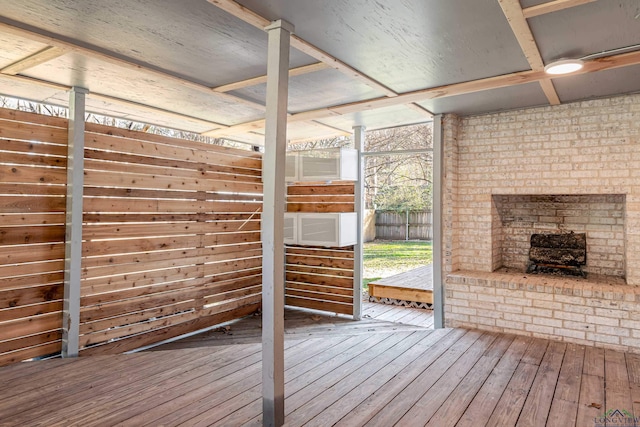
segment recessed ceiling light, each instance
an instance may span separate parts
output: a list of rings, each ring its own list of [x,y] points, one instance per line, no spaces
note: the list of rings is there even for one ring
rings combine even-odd
[[[560,60],[554,61],[544,67],[544,71],[548,74],[552,74],[556,75],[565,74],[571,73],[579,70],[583,68],[584,64],[583,60],[579,59],[564,59]]]

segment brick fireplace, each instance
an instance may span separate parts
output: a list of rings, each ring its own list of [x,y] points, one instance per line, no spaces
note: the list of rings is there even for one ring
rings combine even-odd
[[[468,117],[444,116],[444,235],[445,317],[447,326],[463,326],[529,335],[640,352],[640,94],[554,106]],[[587,247],[586,278],[564,277],[526,274],[530,235],[536,233],[564,233],[586,233]]]
[[[498,223],[492,225],[492,271],[504,267],[524,271],[528,268],[529,258],[530,238],[532,234],[586,233],[587,253],[585,272],[594,275],[625,277],[625,261],[624,216],[625,194],[589,194],[587,195],[492,195],[492,220]]]

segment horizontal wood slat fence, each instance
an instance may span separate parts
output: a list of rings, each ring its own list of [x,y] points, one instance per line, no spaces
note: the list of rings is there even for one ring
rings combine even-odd
[[[262,202],[261,154],[86,123],[85,170],[81,295],[80,354],[121,352],[249,314],[261,305],[261,271],[260,214]],[[0,365],[60,352],[64,269],[67,120],[10,110],[0,110]]]
[[[64,265],[67,123],[66,119],[39,116],[17,111],[0,109],[0,366],[61,351]]]
[[[87,124],[85,143],[85,169],[83,245],[80,334],[81,354],[125,351],[242,316],[257,309],[261,299],[261,271],[260,214],[262,202],[261,159],[257,153],[91,124]]]
[[[407,211],[403,212],[391,211],[375,211],[375,217],[376,239],[391,240],[432,240],[433,236],[433,220],[431,211]]]
[[[354,274],[354,246],[343,248],[329,248],[288,245],[286,249],[286,283],[285,296],[287,305],[335,312],[345,314],[353,314],[354,294],[353,280]],[[353,182],[335,182],[330,184],[320,183],[290,184],[287,189],[287,211],[316,213],[325,212],[354,212],[355,204],[355,188]]]

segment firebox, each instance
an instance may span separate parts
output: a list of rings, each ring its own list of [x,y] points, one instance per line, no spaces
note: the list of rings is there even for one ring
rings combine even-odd
[[[491,269],[495,271],[504,268],[525,272],[532,263],[530,256],[539,257],[540,253],[547,255],[554,252],[547,249],[562,249],[567,240],[573,241],[566,251],[559,251],[554,253],[566,255],[576,249],[581,253],[574,253],[567,261],[541,260],[533,264],[551,264],[556,266],[554,271],[547,267],[541,268],[532,266],[531,269],[540,272],[545,271],[559,273],[559,266],[567,266],[565,273],[575,274],[588,273],[590,277],[601,276],[625,277],[627,249],[625,239],[626,196],[622,194],[591,194],[569,195],[493,195],[491,217]],[[539,239],[550,239],[550,242],[538,244]],[[573,237],[552,237],[570,235],[572,231]]]
[[[582,268],[586,263],[587,249],[585,233],[571,233],[553,234],[532,234],[530,239],[529,262],[527,273],[538,273],[536,272],[576,275],[587,277]]]

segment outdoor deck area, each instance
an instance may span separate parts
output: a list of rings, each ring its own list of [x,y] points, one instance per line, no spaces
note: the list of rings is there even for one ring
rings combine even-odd
[[[288,308],[286,316],[286,421],[289,426],[427,425],[434,426],[596,426],[594,419],[612,408],[632,414],[640,412],[636,401],[640,400],[640,355],[531,338],[461,329],[432,330],[417,326],[391,323],[368,318],[355,322],[342,317]],[[229,326],[147,351],[124,355],[109,355],[16,364],[0,369],[3,386],[0,390],[0,426],[44,425],[125,426],[162,425],[217,425],[222,426],[261,425],[261,351],[258,315]]]
[[[427,265],[368,283],[370,296],[377,298],[387,298],[422,303],[433,304],[433,296],[432,265]]]

